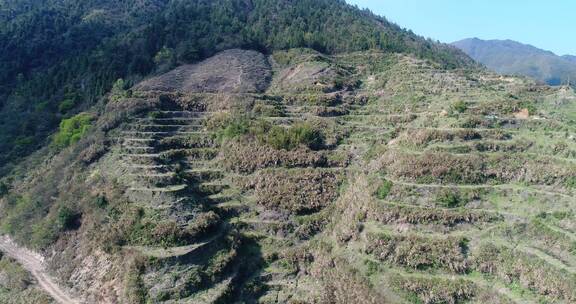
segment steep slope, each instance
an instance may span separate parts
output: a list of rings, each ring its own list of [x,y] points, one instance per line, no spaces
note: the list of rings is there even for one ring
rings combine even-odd
[[[154,73],[162,73],[182,64],[193,63],[211,56],[220,51],[236,47],[254,49],[269,53],[275,50],[299,47],[308,47],[327,53],[336,53],[376,48],[391,52],[407,52],[448,67],[454,67],[472,64],[471,59],[453,47],[437,44],[417,36],[381,18],[348,5],[342,0],[215,0],[182,1],[148,0],[114,1],[110,0],[61,0],[39,1],[26,0],[22,1],[3,1],[0,22],[0,174],[6,173],[13,161],[36,150],[46,144],[46,137],[52,133],[62,120],[87,109],[112,88],[113,84],[122,77],[127,87]]]
[[[566,84],[568,80],[576,78],[576,64],[571,56],[558,56],[551,52],[539,49],[535,47],[508,40],[491,40],[487,41],[475,38],[471,39],[466,39],[452,44],[462,50],[474,59],[500,74],[519,75],[527,76],[551,85],[555,85]]]
[[[327,55],[308,49],[293,49],[266,56],[255,51],[228,50],[196,65],[184,66],[109,95],[105,103],[94,109],[92,128],[75,144],[48,158],[40,152],[6,182],[8,186],[1,199],[2,229],[19,242],[44,251],[51,273],[69,286],[74,296],[88,303],[421,303],[508,303],[571,302],[575,301],[574,204],[576,94],[571,89],[542,86],[524,79],[500,76],[475,69],[446,70],[412,56],[374,51]]]

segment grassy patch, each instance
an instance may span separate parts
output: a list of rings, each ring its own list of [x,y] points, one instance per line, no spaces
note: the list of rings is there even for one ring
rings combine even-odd
[[[393,186],[393,184],[392,182],[384,179],[377,189],[375,194],[378,199],[386,199],[386,198],[389,194]]]

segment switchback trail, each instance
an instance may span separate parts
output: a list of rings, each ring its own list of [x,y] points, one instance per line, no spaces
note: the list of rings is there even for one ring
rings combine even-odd
[[[55,281],[46,271],[43,265],[43,261],[42,257],[24,248],[20,247],[16,244],[7,236],[0,236],[0,251],[17,261],[25,269],[31,273],[38,282],[39,286],[44,290],[57,302],[61,304],[80,304],[81,302],[73,298],[62,288]]]

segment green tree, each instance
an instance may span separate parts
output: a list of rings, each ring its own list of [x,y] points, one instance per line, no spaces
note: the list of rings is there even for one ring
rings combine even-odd
[[[110,97],[111,101],[118,101],[122,99],[123,98],[129,97],[129,93],[126,89],[126,85],[125,81],[121,78],[114,83],[114,84],[111,90]]]
[[[174,53],[172,49],[165,47],[163,47],[154,57],[154,62],[156,65],[160,65],[171,64],[174,58]]]
[[[5,183],[4,182],[0,182],[0,197],[2,197],[6,195],[7,193],[8,195],[9,190],[9,186]]]
[[[59,130],[56,134],[53,139],[53,143],[56,147],[60,148],[64,148],[70,145],[79,141],[88,131],[90,127],[93,120],[93,115],[86,113],[81,113],[69,119],[65,119],[61,121]]]
[[[80,102],[81,98],[81,96],[76,90],[71,88],[67,88],[64,95],[64,99],[59,103],[58,107],[59,113],[64,114],[68,112],[72,109]]]
[[[62,230],[68,230],[74,228],[77,222],[80,215],[69,207],[63,206],[65,207],[62,207],[58,210],[57,221],[56,221],[59,229]]]

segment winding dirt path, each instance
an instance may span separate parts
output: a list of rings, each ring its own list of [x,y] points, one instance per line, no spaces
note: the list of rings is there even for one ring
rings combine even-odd
[[[81,302],[71,297],[64,289],[59,286],[56,282],[46,271],[43,264],[43,259],[40,255],[36,254],[31,251],[21,247],[14,243],[9,237],[1,236],[0,239],[0,251],[12,258],[22,265],[23,268],[30,272],[37,281],[40,287],[44,290],[57,302],[61,304],[80,304]]]

